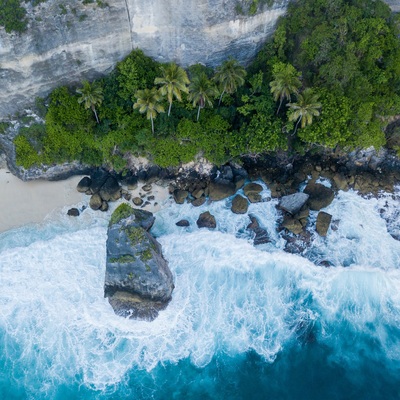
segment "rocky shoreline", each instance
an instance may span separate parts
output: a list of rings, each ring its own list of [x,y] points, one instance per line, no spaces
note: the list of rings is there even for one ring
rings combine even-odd
[[[153,166],[125,176],[114,174],[102,169],[94,170],[90,177],[83,177],[77,186],[77,190],[90,196],[89,206],[95,210],[107,211],[110,202],[123,198],[136,217],[147,211],[140,210],[158,199],[152,194],[153,184],[161,181],[169,186],[169,195],[178,204],[190,203],[194,207],[232,197],[231,212],[238,214],[249,214],[248,230],[251,234],[254,246],[264,245],[271,242],[268,231],[262,227],[256,217],[248,213],[248,208],[251,203],[267,202],[275,199],[279,213],[277,228],[280,237],[286,241],[284,251],[305,256],[311,241],[315,235],[326,236],[330,228],[335,230],[340,222],[334,216],[323,210],[332,203],[337,192],[353,189],[363,196],[378,196],[381,191],[394,193],[394,186],[400,182],[400,168],[386,168],[384,163],[372,157],[364,157],[363,164],[359,159],[352,163],[348,160],[329,157],[324,158],[319,155],[300,158],[289,163],[282,157],[268,157],[255,161],[251,159],[244,160],[243,165],[229,164],[220,168],[212,167],[207,174],[202,174],[194,167],[176,173]],[[130,244],[129,252],[125,246],[121,254],[116,252],[127,239],[122,232],[127,229],[139,229],[138,222],[123,221],[123,229],[114,223],[109,228],[107,244],[107,261],[105,293],[116,313],[123,316],[151,320],[158,316],[158,311],[166,307],[170,300],[173,287],[172,276],[162,255],[161,247],[148,231],[148,225],[141,233],[142,240]],[[203,207],[196,223],[199,228],[216,229],[218,222],[213,215]],[[142,289],[149,286],[166,288],[161,297]],[[191,224],[186,220],[178,220],[175,225],[185,228]],[[144,264],[136,255],[146,252],[150,252]],[[139,185],[139,197],[131,198],[130,189],[137,189]],[[271,190],[271,196],[262,195],[264,188],[262,182]],[[319,264],[329,268],[329,263],[322,260]],[[159,278],[157,274],[159,270],[164,271]],[[145,217],[154,220],[152,215]],[[380,213],[384,219],[384,210]]]

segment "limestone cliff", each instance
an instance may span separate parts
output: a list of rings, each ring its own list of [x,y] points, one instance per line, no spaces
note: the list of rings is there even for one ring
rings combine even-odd
[[[184,66],[199,62],[214,66],[231,55],[244,64],[250,60],[272,32],[278,17],[284,13],[289,0],[274,0],[272,7],[264,6],[253,16],[237,14],[238,0],[116,0],[100,2],[105,7],[100,7],[96,2],[86,5],[80,0],[48,0],[35,7],[23,2],[28,11],[29,27],[25,34],[8,34],[0,26],[0,120],[27,105],[38,96],[44,96],[58,85],[77,83],[83,78],[91,79],[108,71],[134,48],[141,48],[148,55],[160,61],[175,61]],[[399,0],[386,0],[394,11],[400,11]]]
[[[288,0],[277,0],[272,8],[265,8],[253,16],[238,15],[235,10],[237,0],[115,0],[108,1],[108,6],[101,8],[95,3],[85,5],[79,0],[49,0],[33,8],[28,4],[29,27],[26,33],[20,35],[7,33],[0,27],[0,119],[28,104],[38,96],[43,96],[58,85],[78,82],[84,77],[91,79],[112,69],[116,62],[122,59],[134,48],[141,48],[148,55],[160,61],[175,61],[184,66],[199,62],[215,66],[230,55],[244,63],[248,62],[272,32],[277,18],[283,14]]]

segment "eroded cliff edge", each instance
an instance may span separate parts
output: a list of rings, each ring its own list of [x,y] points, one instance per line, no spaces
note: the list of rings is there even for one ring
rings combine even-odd
[[[17,111],[31,102],[38,96],[44,96],[56,86],[78,82],[83,78],[91,79],[112,69],[115,64],[135,48],[141,48],[148,55],[160,61],[174,61],[184,66],[200,62],[214,66],[231,55],[244,64],[250,60],[273,31],[277,18],[284,13],[288,0],[276,0],[271,8],[266,6],[253,16],[238,14],[235,8],[238,0],[112,0],[104,7],[99,7],[96,3],[84,4],[79,0],[49,0],[34,7],[27,5],[29,25],[26,34],[8,34],[0,27],[0,119]]]

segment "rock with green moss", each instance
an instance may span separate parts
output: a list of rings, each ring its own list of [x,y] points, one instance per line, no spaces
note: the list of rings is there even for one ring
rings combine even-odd
[[[109,224],[107,242],[107,256],[104,292],[116,314],[126,317],[151,320],[155,318],[160,310],[166,307],[171,298],[172,292],[174,287],[172,274],[165,259],[163,258],[161,246],[148,231],[154,223],[154,216],[149,212],[133,208],[127,204],[121,204],[113,213]]]

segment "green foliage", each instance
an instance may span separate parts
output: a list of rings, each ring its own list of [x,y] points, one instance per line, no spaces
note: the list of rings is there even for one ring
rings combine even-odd
[[[4,134],[8,128],[9,128],[10,124],[6,122],[0,122],[0,134]]]
[[[152,87],[155,79],[159,74],[159,64],[150,58],[144,55],[143,51],[138,49],[131,52],[129,56],[117,64],[117,79],[119,86],[118,94],[123,100],[133,99],[134,94],[139,90],[141,90]]]
[[[26,10],[21,5],[21,0],[0,0],[0,26],[4,27],[7,33],[15,32],[20,33],[26,31],[27,27]]]
[[[15,136],[14,142],[16,153],[16,163],[21,166],[27,169],[35,165],[39,165],[41,162],[41,158],[33,146],[26,137],[22,135]]]
[[[118,223],[122,220],[131,216],[134,216],[135,214],[134,210],[131,206],[126,203],[121,203],[114,211],[111,216],[109,224],[110,226]]]
[[[399,31],[389,7],[379,0],[303,0],[289,4],[287,16],[281,20],[274,36],[274,45],[275,57],[282,63],[291,62],[302,74],[304,87],[314,87],[321,95],[322,110],[320,120],[315,120],[312,127],[307,127],[299,134],[300,138],[308,143],[314,142],[329,146],[336,144],[349,147],[374,145],[378,147],[384,144],[384,119],[399,112],[398,101],[400,86],[400,52]],[[334,110],[334,104],[345,113],[339,116],[339,110]],[[340,121],[335,128],[335,120]],[[327,96],[328,91],[333,97]]]

